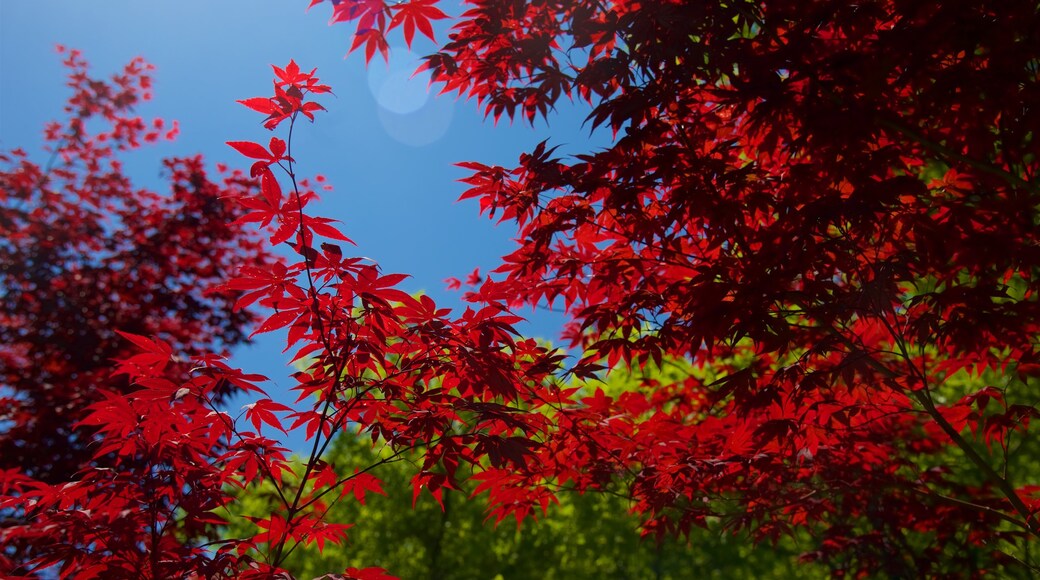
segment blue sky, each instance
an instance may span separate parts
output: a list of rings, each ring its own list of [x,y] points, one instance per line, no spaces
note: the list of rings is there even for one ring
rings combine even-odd
[[[385,271],[412,275],[402,286],[406,291],[424,290],[446,307],[460,308],[460,294],[445,290],[444,279],[494,267],[499,257],[511,251],[513,230],[509,224],[498,227],[478,214],[477,201],[455,202],[465,187],[456,181],[466,173],[452,163],[470,160],[513,167],[520,153],[549,137],[563,152],[580,153],[593,149],[592,137],[582,123],[589,110],[582,106],[562,109],[534,127],[503,118],[496,128],[473,103],[428,93],[424,79],[409,79],[418,55],[407,51],[399,37],[394,39],[390,66],[377,59],[366,69],[361,53],[345,58],[352,29],[348,25],[327,26],[331,8],[327,3],[306,12],[308,0],[183,0],[173,1],[107,0],[100,2],[41,0],[3,0],[0,4],[0,148],[24,147],[41,162],[42,124],[61,115],[61,106],[68,94],[55,44],[82,50],[95,76],[109,76],[138,54],[156,66],[154,100],[139,108],[140,115],[180,121],[181,133],[176,142],[147,147],[125,160],[137,187],[163,191],[159,161],[162,157],[203,153],[211,166],[219,161],[246,169],[247,162],[223,143],[229,140],[267,141],[259,115],[234,102],[238,99],[267,95],[271,89],[271,64],[283,66],[292,58],[305,69],[318,67],[318,75],[336,94],[321,100],[328,110],[313,125],[303,124],[294,132],[294,153],[302,175],[325,174],[334,188],[312,212],[343,221],[341,229],[358,244],[357,254],[376,260]],[[290,385],[280,334],[260,336],[255,345],[236,351],[232,363],[273,378],[269,389],[276,398]],[[561,319],[549,314],[524,311],[531,322],[522,329],[530,335],[554,339]],[[434,46],[416,40],[415,53],[431,52]]]

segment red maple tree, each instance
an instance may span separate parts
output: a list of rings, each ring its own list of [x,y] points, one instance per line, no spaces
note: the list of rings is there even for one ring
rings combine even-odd
[[[217,269],[212,280],[201,274],[193,283],[211,285],[201,296],[239,312],[257,303],[269,311],[253,334],[285,328],[293,362],[307,365],[296,377],[299,409],[272,401],[257,385],[266,378],[229,367],[220,355],[197,351],[169,329],[125,325],[107,330],[123,339],[116,362],[96,377],[90,395],[72,405],[81,446],[91,454],[75,474],[38,473],[28,461],[2,471],[0,498],[3,573],[9,576],[46,574],[56,570],[63,576],[119,578],[222,577],[273,577],[295,545],[344,541],[349,524],[323,520],[330,502],[382,491],[371,470],[417,447],[425,449],[424,461],[413,478],[416,497],[425,488],[437,501],[465,466],[476,471],[507,466],[523,471],[535,445],[530,439],[552,426],[540,409],[561,398],[549,380],[563,356],[520,337],[511,326],[519,319],[499,304],[470,309],[453,319],[427,297],[414,297],[394,287],[406,276],[383,273],[366,259],[349,257],[335,241],[350,242],[328,219],[309,215],[305,208],[317,195],[296,171],[290,141],[273,136],[265,144],[234,140],[227,144],[254,162],[249,172],[259,183],[246,187],[243,173],[231,174],[240,189],[222,192],[240,208],[218,217],[233,224],[208,224],[237,241],[244,225],[258,223],[271,247],[286,245],[297,261],[258,260],[237,262],[232,273]],[[243,99],[243,105],[267,115],[266,127],[273,130],[286,120],[290,124],[323,108],[307,98],[330,89],[292,62],[284,68],[275,67],[274,96]],[[332,438],[352,424],[390,443],[399,453],[368,466],[334,466],[321,459]],[[273,487],[277,500],[269,514],[243,517],[255,524],[256,534],[246,538],[221,538],[237,490],[261,482]],[[312,448],[303,463],[290,461],[284,449],[263,434],[265,425],[274,430],[303,429]],[[230,391],[257,395],[238,418],[218,406]],[[77,94],[89,111],[104,105],[105,99]],[[347,571],[355,577],[382,578],[382,570]],[[130,200],[102,206],[116,215]],[[292,188],[284,191],[276,169]],[[150,263],[133,265],[149,273]]]
[[[683,533],[714,518],[768,540],[805,528],[816,542],[806,557],[827,563],[836,575],[959,576],[1032,568],[1027,547],[1040,534],[1032,418],[1037,412],[1037,154],[1040,17],[1033,2],[862,2],[514,2],[475,0],[454,26],[446,44],[423,65],[444,90],[474,97],[490,116],[544,117],[562,97],[588,101],[592,126],[609,125],[617,137],[607,149],[561,157],[544,142],[509,169],[469,162],[468,192],[488,214],[516,224],[520,244],[489,277],[472,279],[471,308],[458,316],[394,287],[404,278],[344,253],[334,221],[306,213],[315,194],[297,172],[290,138],[228,143],[249,159],[260,187],[238,197],[246,212],[236,223],[259,223],[272,245],[289,245],[296,261],[242,267],[208,296],[237,291],[236,307],[257,304],[270,312],[257,332],[288,328],[288,346],[308,368],[297,374],[298,410],[264,398],[256,377],[203,354],[179,371],[171,364],[180,345],[131,331],[124,336],[140,350],[115,369],[131,386],[90,405],[82,423],[96,429],[94,453],[109,464],[86,469],[79,480],[56,485],[11,468],[4,475],[0,508],[33,523],[4,528],[2,540],[32,543],[38,554],[19,574],[56,566],[69,575],[116,577],[274,576],[295,544],[343,541],[350,525],[323,519],[328,502],[380,491],[371,466],[336,466],[320,459],[331,438],[351,424],[401,450],[426,449],[413,486],[436,497],[466,476],[489,496],[491,520],[522,519],[548,507],[560,486],[592,491],[623,480],[648,534]],[[391,29],[433,36],[430,22],[443,16],[433,1],[333,0],[334,22],[355,22],[353,49],[385,53]],[[329,89],[293,62],[275,71],[274,95],[243,100],[274,129],[322,109],[308,98]],[[564,337],[583,355],[565,368],[580,386],[562,378],[564,356],[515,335],[513,307],[561,305],[572,321]],[[258,531],[252,538],[220,538],[234,490],[265,480],[276,496],[271,513],[251,518]],[[594,376],[622,367],[660,367],[678,359],[698,369],[674,383],[648,379],[642,389],[612,398],[595,389]],[[313,447],[300,465],[261,433],[264,423],[275,429],[304,428]],[[215,406],[220,394],[231,388],[262,393],[240,422]],[[346,577],[382,577],[383,570],[346,570]]]
[[[151,66],[137,58],[109,80],[93,78],[80,52],[60,48],[72,93],[65,107],[66,121],[50,123],[44,132],[50,159],[41,167],[23,149],[0,154],[0,228],[5,232],[0,242],[0,368],[0,468],[54,484],[77,480],[84,469],[108,467],[115,459],[97,454],[92,443],[93,428],[81,424],[91,404],[125,392],[131,387],[125,377],[112,375],[112,359],[129,356],[133,346],[120,336],[119,331],[159,336],[182,353],[206,351],[223,352],[244,340],[246,328],[256,315],[234,307],[234,295],[205,295],[205,287],[222,281],[242,266],[266,264],[274,259],[258,237],[231,223],[243,211],[229,199],[256,189],[250,181],[233,173],[213,182],[199,157],[167,158],[162,164],[170,192],[163,194],[136,188],[124,171],[120,158],[127,151],[176,135],[178,128],[160,119],[144,120],[134,113],[135,107],[151,98]],[[183,361],[169,366],[170,375],[180,374],[190,367]],[[33,546],[19,542],[19,558]],[[4,527],[25,520],[4,518]]]
[[[5,388],[3,419],[12,425],[0,435],[0,467],[24,467],[26,472],[45,480],[62,481],[72,476],[92,458],[83,433],[72,428],[88,404],[102,398],[101,390],[125,391],[126,381],[109,378],[112,359],[130,352],[117,331],[161,336],[180,350],[217,349],[241,343],[252,314],[233,308],[233,297],[203,294],[206,286],[222,281],[242,265],[260,265],[271,259],[266,248],[243,228],[229,224],[242,211],[227,199],[247,193],[254,186],[239,175],[212,182],[199,157],[166,159],[163,169],[171,187],[168,195],[134,188],[117,156],[140,145],[174,137],[178,126],[167,127],[163,119],[143,120],[132,111],[139,102],[150,98],[151,66],[137,58],[109,82],[92,78],[79,51],[63,51],[73,94],[65,108],[68,120],[47,126],[46,137],[51,158],[45,167],[32,162],[24,151],[16,150],[2,156],[7,166],[0,176],[0,219],[6,234],[0,242],[1,281],[5,290],[0,300],[0,382]]]
[[[1039,533],[1035,444],[1028,424],[1037,411],[1038,150],[1039,16],[1034,2],[790,1],[771,2],[518,2],[471,0],[443,46],[421,66],[444,91],[474,99],[487,115],[546,119],[561,99],[579,99],[590,104],[589,126],[612,128],[616,140],[606,149],[563,156],[544,142],[509,168],[467,162],[467,198],[478,198],[482,212],[517,226],[518,248],[470,294],[470,300],[502,302],[512,307],[561,305],[572,321],[565,338],[585,355],[571,370],[581,377],[622,365],[642,368],[681,358],[711,371],[613,399],[597,395],[559,413],[551,438],[539,451],[541,471],[485,473],[492,497],[550,482],[595,487],[624,472],[648,533],[681,533],[713,516],[772,538],[806,526],[817,536],[819,548],[806,556],[829,562],[836,573],[881,572],[896,576],[984,573],[1002,562],[1015,562]],[[427,11],[433,3],[334,2],[333,22],[357,20],[354,44],[371,58],[404,12]]]

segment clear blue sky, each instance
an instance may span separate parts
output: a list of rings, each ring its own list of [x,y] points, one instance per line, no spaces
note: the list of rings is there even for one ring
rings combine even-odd
[[[312,212],[343,221],[342,230],[358,244],[357,254],[376,260],[385,271],[412,274],[402,287],[407,291],[424,290],[446,307],[460,308],[459,293],[444,290],[444,278],[463,277],[476,266],[485,271],[511,250],[514,231],[508,224],[498,227],[479,215],[476,201],[455,202],[464,187],[455,181],[466,174],[452,163],[468,160],[513,167],[519,154],[547,137],[564,152],[579,153],[593,149],[588,129],[581,127],[587,108],[563,109],[535,127],[504,119],[496,127],[479,112],[474,103],[428,94],[424,79],[407,80],[416,62],[397,36],[389,67],[377,58],[367,70],[360,53],[344,59],[353,29],[345,25],[328,26],[329,3],[306,12],[307,0],[182,0],[174,1],[106,0],[97,2],[42,0],[1,0],[0,5],[0,149],[25,148],[42,164],[41,131],[46,120],[59,118],[67,91],[55,44],[81,49],[96,76],[109,76],[138,54],[156,66],[154,100],[138,109],[141,116],[179,120],[182,132],[175,142],[145,148],[128,159],[128,170],[138,187],[162,191],[159,158],[202,153],[211,164],[222,162],[245,168],[245,160],[223,143],[229,140],[266,140],[270,134],[260,126],[259,115],[234,102],[238,99],[267,95],[271,89],[271,64],[285,65],[291,58],[308,70],[317,66],[319,76],[337,94],[322,101],[327,108],[314,125],[301,125],[294,134],[294,152],[302,175],[324,174],[335,187]],[[273,378],[272,396],[291,386],[279,335],[266,335],[236,353],[232,363]],[[560,318],[528,311],[520,313],[532,320],[523,330],[533,336],[555,339]],[[416,41],[415,51],[430,52],[433,46]]]

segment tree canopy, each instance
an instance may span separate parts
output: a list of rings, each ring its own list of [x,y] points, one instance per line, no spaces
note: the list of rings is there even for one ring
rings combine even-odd
[[[32,542],[40,555],[18,573],[51,568],[114,577],[277,576],[299,546],[341,543],[351,524],[327,518],[333,503],[358,501],[380,491],[379,467],[412,456],[412,501],[430,495],[446,514],[455,489],[484,497],[489,521],[523,523],[555,509],[562,494],[622,493],[650,538],[684,537],[717,523],[762,543],[808,534],[814,545],[803,555],[836,575],[937,576],[1027,575],[1037,570],[1030,549],[1040,533],[1036,439],[1030,429],[1038,399],[1038,131],[1040,127],[1040,9],[1035,2],[871,0],[648,2],[468,0],[445,40],[421,65],[439,89],[472,99],[491,118],[547,119],[563,98],[588,102],[590,127],[609,127],[615,138],[605,149],[574,152],[544,141],[509,168],[464,160],[466,192],[488,216],[515,227],[517,246],[491,273],[467,279],[469,308],[458,314],[396,288],[403,279],[343,250],[350,241],[331,219],[310,214],[314,182],[304,181],[293,154],[292,127],[304,118],[318,122],[329,87],[294,61],[275,67],[272,94],[242,99],[275,135],[227,142],[247,159],[252,184],[237,193],[236,224],[256,223],[270,246],[285,246],[292,259],[237,267],[205,295],[266,312],[255,332],[288,329],[286,350],[304,369],[295,375],[296,408],[267,399],[261,378],[204,353],[178,368],[188,347],[160,329],[110,326],[138,349],[113,365],[130,388],[107,392],[83,412],[95,458],[74,482],[47,481],[17,466],[5,472],[0,509],[35,523],[4,528],[4,542]],[[389,33],[434,38],[433,22],[447,17],[435,1],[331,0],[332,23],[347,23],[366,61],[387,53]],[[569,322],[562,338],[576,358],[515,332],[524,307],[562,309]],[[386,443],[387,453],[336,465],[325,454],[343,431]],[[234,515],[235,490],[265,483],[274,495],[265,513]],[[227,390],[251,391],[259,398],[237,419],[214,405]],[[296,462],[268,434],[301,428],[311,448]],[[643,374],[638,388],[608,394],[596,381]],[[350,567],[340,577],[383,578],[385,569]],[[226,525],[243,519],[253,525],[245,535],[220,536]],[[89,110],[108,99],[96,90],[80,97]]]

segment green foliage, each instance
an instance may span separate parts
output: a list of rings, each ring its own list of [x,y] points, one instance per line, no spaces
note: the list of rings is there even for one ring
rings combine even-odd
[[[407,460],[385,464],[374,473],[382,480],[386,496],[368,494],[364,506],[349,497],[330,508],[328,522],[353,523],[346,546],[326,546],[321,554],[316,547],[298,547],[286,562],[286,568],[300,578],[311,578],[328,571],[363,565],[383,567],[403,579],[498,579],[507,580],[591,578],[641,579],[722,578],[809,578],[826,576],[821,568],[797,562],[797,555],[806,548],[785,540],[776,546],[754,545],[746,538],[728,535],[717,526],[694,532],[688,540],[640,538],[637,519],[628,513],[628,499],[609,492],[584,494],[560,493],[560,503],[549,507],[547,515],[518,529],[509,519],[496,526],[485,520],[483,497],[470,498],[460,491],[445,492],[442,507],[424,493],[412,509],[410,475],[419,454],[414,452]],[[363,437],[346,435],[338,439],[326,459],[335,464],[370,464],[378,461],[380,453]],[[254,490],[241,500],[247,510],[260,508],[270,498]]]

